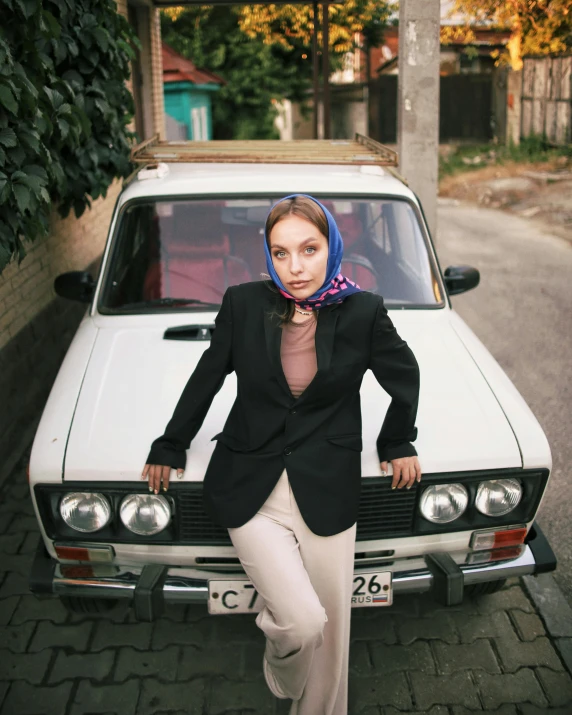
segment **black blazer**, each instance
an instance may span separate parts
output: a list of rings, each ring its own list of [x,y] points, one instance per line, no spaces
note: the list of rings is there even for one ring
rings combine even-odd
[[[420,379],[418,364],[409,346],[397,333],[380,296],[366,291],[351,295],[342,302],[319,309],[316,331],[317,374],[298,399],[291,394],[282,369],[280,356],[281,328],[276,312],[277,294],[270,289],[270,281],[256,281],[227,288],[223,298],[210,344],[189,379],[163,435],[154,440],[146,463],[185,468],[187,451],[225,377],[234,370],[237,376],[237,396],[221,432],[211,438],[217,442],[205,474],[203,492],[205,510],[223,527],[239,527],[248,521],[262,506],[286,467],[291,487],[304,520],[313,532],[324,537],[344,530],[356,523],[361,483],[361,453],[362,448],[360,387],[365,371],[369,368],[392,399],[376,442],[379,461],[418,454],[411,442],[417,438],[416,420]]]

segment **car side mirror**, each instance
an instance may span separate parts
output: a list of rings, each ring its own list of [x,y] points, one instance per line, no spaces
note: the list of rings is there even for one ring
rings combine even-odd
[[[480,274],[478,270],[470,266],[459,265],[461,266],[450,266],[445,269],[444,276],[446,286],[450,295],[460,294],[476,287],[480,281]]]
[[[96,283],[90,273],[86,271],[70,271],[57,276],[54,282],[54,289],[57,295],[64,298],[87,303],[91,302],[93,297]]]

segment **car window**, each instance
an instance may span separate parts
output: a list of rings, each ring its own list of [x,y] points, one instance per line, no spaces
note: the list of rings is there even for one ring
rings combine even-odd
[[[172,199],[134,200],[122,210],[115,234],[98,307],[103,312],[145,312],[149,310],[190,310],[204,308],[204,304],[219,306],[226,287],[267,277],[263,244],[263,227],[269,209],[279,197],[243,198],[229,197],[204,200]],[[438,279],[415,211],[407,201],[398,199],[318,197],[334,216],[344,239],[344,255],[342,273],[359,284],[361,288],[381,294],[388,306],[436,306],[442,303]]]

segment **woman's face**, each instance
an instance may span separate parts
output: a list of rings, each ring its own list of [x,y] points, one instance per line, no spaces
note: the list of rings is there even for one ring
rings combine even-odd
[[[296,299],[304,299],[315,293],[324,283],[326,276],[328,253],[328,240],[313,223],[301,217],[294,215],[290,215],[275,224],[270,234],[270,250],[274,267],[282,283],[288,292]]]

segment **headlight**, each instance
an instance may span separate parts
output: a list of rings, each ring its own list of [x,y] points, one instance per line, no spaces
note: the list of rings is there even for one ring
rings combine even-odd
[[[481,482],[477,491],[475,505],[480,512],[488,516],[501,516],[506,514],[513,510],[520,502],[522,495],[522,488],[519,482],[515,479],[499,479]]]
[[[453,484],[433,485],[425,489],[421,497],[420,504],[420,508],[421,512],[426,519],[434,523],[441,524],[450,522],[461,516],[467,508],[469,498],[467,489],[461,484],[451,483]]]
[[[106,497],[97,493],[73,492],[65,495],[61,501],[59,507],[61,516],[65,523],[75,530],[85,533],[90,533],[95,532],[101,529],[109,522],[111,515],[111,508],[109,502]]]
[[[141,535],[147,536],[159,533],[169,524],[171,517],[171,511],[169,503],[165,497],[160,495],[132,494],[122,500],[120,508],[120,518],[124,525],[132,532]]]

